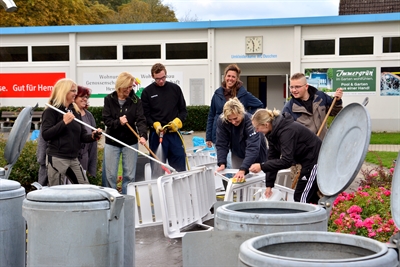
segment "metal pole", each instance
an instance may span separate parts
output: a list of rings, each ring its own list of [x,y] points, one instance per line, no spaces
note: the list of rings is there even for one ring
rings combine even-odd
[[[176,172],[176,170],[172,167],[169,165],[155,159],[156,158],[151,157],[144,153],[130,146],[111,136],[106,134],[107,133],[102,132],[103,135],[111,139],[112,140],[117,142],[124,146],[133,150],[143,155],[153,161],[163,166],[164,166],[173,172]],[[74,118],[75,121],[86,126],[95,131],[97,131],[97,129],[86,123],[76,118]],[[66,113],[57,108],[47,103],[45,105],[62,114],[64,114]]]

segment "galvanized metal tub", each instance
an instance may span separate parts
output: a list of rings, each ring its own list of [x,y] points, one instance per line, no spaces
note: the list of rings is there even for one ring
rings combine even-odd
[[[25,190],[18,182],[4,179],[0,179],[0,266],[25,267],[25,240],[26,224],[24,219],[22,216],[22,203],[25,197]]]
[[[214,219],[215,225],[215,230],[226,231],[240,231],[258,233],[263,234],[290,231],[310,231],[314,230],[323,231],[327,231],[327,224],[328,216],[326,211],[322,206],[303,203],[277,201],[259,201],[255,202],[242,202],[226,204],[218,208]]]
[[[22,213],[27,222],[28,227],[27,266],[37,267],[42,266],[124,266],[124,214],[121,210],[125,199],[114,189],[105,188],[89,185],[61,185],[35,191],[28,193],[27,198],[23,201]]]
[[[368,266],[374,267],[378,266],[393,267],[399,266],[398,255],[394,249],[390,249],[383,243],[364,237],[346,234],[318,232],[319,231],[302,231],[300,232],[285,232],[265,235],[252,238],[246,241],[240,246],[239,259],[239,266],[266,266],[287,267],[294,266],[298,267],[335,266],[365,267]]]

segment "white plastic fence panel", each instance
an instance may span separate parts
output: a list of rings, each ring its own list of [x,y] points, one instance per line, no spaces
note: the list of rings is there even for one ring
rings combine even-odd
[[[265,189],[265,172],[260,172],[258,173],[250,173],[245,176],[247,182],[233,184],[230,178],[222,178],[228,182],[225,194],[224,201],[242,202],[249,201],[254,201],[260,199],[254,194],[261,188]],[[284,193],[287,201],[293,201],[294,190],[288,187],[283,186],[279,184],[275,183],[274,187]],[[290,170],[289,169],[285,170],[281,170],[281,181],[291,181],[290,174]],[[218,173],[222,177],[229,173],[233,176],[238,172],[238,169],[226,169]]]
[[[157,180],[151,180],[147,181],[129,183],[127,187],[127,195],[135,196],[136,200],[135,213],[135,228],[158,225],[162,224],[162,214],[160,200],[158,191]]]
[[[289,169],[279,170],[277,174],[276,181],[275,183],[281,185],[285,187],[291,188],[292,180],[290,168]]]
[[[158,186],[160,197],[160,202],[162,207],[163,227],[165,236],[171,238],[177,238],[181,237],[185,234],[184,230],[196,224],[200,224],[204,221],[212,218],[210,211],[211,208],[216,201],[215,192],[215,186],[213,170],[205,167],[199,167],[192,170],[163,176],[157,179]],[[213,227],[203,227],[210,229]]]
[[[288,188],[290,187],[285,187],[276,183],[275,182],[274,188],[279,190],[282,193],[283,197],[282,196],[282,201],[294,202],[294,189]],[[253,200],[256,201],[260,200],[261,194],[264,194],[265,188],[265,184],[264,186],[251,188],[253,191]],[[261,192],[258,190],[261,189]]]

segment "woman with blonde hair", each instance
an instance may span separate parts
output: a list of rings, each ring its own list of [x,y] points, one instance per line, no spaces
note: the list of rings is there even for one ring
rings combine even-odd
[[[261,109],[256,111],[252,118],[252,123],[258,133],[265,134],[268,141],[269,149],[268,160],[264,162],[254,164],[250,167],[250,171],[257,173],[257,172],[264,171],[266,175],[266,189],[264,194],[268,199],[272,194],[272,188],[274,185],[277,173],[279,170],[288,168],[295,164],[301,164],[302,168],[298,182],[294,194],[294,201],[299,202],[312,203],[317,204],[319,199],[318,195],[317,176],[317,161],[322,141],[316,135],[303,125],[298,122],[294,121],[292,116],[288,113],[281,114],[278,110]]]
[[[115,85],[115,91],[111,93],[104,98],[103,117],[104,122],[107,127],[107,134],[124,143],[138,150],[138,142],[144,145],[147,141],[147,130],[146,119],[143,111],[141,99],[136,96],[133,89],[136,85],[134,76],[127,72],[121,72],[117,78]],[[103,169],[103,186],[107,186],[112,188],[116,188],[119,163],[120,158],[122,154],[122,166],[123,170],[122,177],[122,194],[127,194],[127,184],[135,181],[137,158],[137,152],[111,139],[106,137],[104,150]],[[139,140],[127,125],[128,123],[132,128],[137,130],[140,137]]]
[[[235,175],[239,182],[240,182],[249,171],[250,166],[254,163],[259,162],[257,163],[266,162],[268,152],[264,136],[260,133],[256,133],[251,121],[251,114],[246,112],[242,103],[236,97],[227,101],[224,106],[223,111],[217,123],[217,135],[216,144],[218,168],[217,171],[223,171],[227,166],[227,160],[229,149],[232,153],[232,168],[240,170]]]
[[[100,137],[101,129],[88,133],[85,128],[86,127],[73,119],[76,118],[81,120],[81,111],[74,101],[77,94],[77,85],[72,79],[64,78],[57,81],[52,91],[48,104],[66,113],[63,114],[51,108],[46,108],[43,113],[41,130],[43,139],[47,142],[46,157],[49,186],[64,184],[65,175],[69,179],[71,183],[78,184],[87,184],[89,183],[85,173],[78,160],[78,154],[81,148],[81,143],[88,143],[97,141]]]

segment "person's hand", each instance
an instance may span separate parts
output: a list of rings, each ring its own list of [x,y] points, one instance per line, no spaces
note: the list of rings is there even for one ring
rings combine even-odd
[[[92,131],[92,138],[97,141],[101,139],[102,131],[103,130],[99,128],[95,131]]]
[[[261,164],[257,163],[253,164],[252,164],[249,169],[250,172],[257,173],[261,171]]]
[[[126,118],[126,115],[124,115],[119,118],[120,119],[120,123],[121,125],[125,125],[128,121]]]
[[[180,129],[182,128],[182,122],[179,118],[175,118],[173,121],[169,122],[169,130],[172,132],[176,132]]]
[[[216,172],[219,172],[224,170],[225,168],[225,164],[221,164],[216,170]]]
[[[206,141],[206,143],[207,147],[211,148],[213,144],[212,141]]]
[[[145,145],[147,141],[144,137],[140,137],[139,142],[140,144]]]
[[[336,96],[337,100],[340,100],[341,99],[343,95],[343,91],[342,88],[338,88],[335,93],[334,96],[335,98]]]
[[[264,193],[264,194],[266,198],[270,198],[272,195],[272,188],[270,187],[266,187],[266,189]]]
[[[66,125],[73,121],[75,117],[72,112],[66,112],[63,116],[63,120],[65,124]]]
[[[239,170],[234,176],[235,179],[236,177],[236,182],[239,183],[243,182],[245,180],[244,175],[245,177],[245,171],[243,170]]]
[[[153,127],[157,134],[158,135],[160,135],[160,131],[162,131],[161,123],[157,121],[153,123]]]

